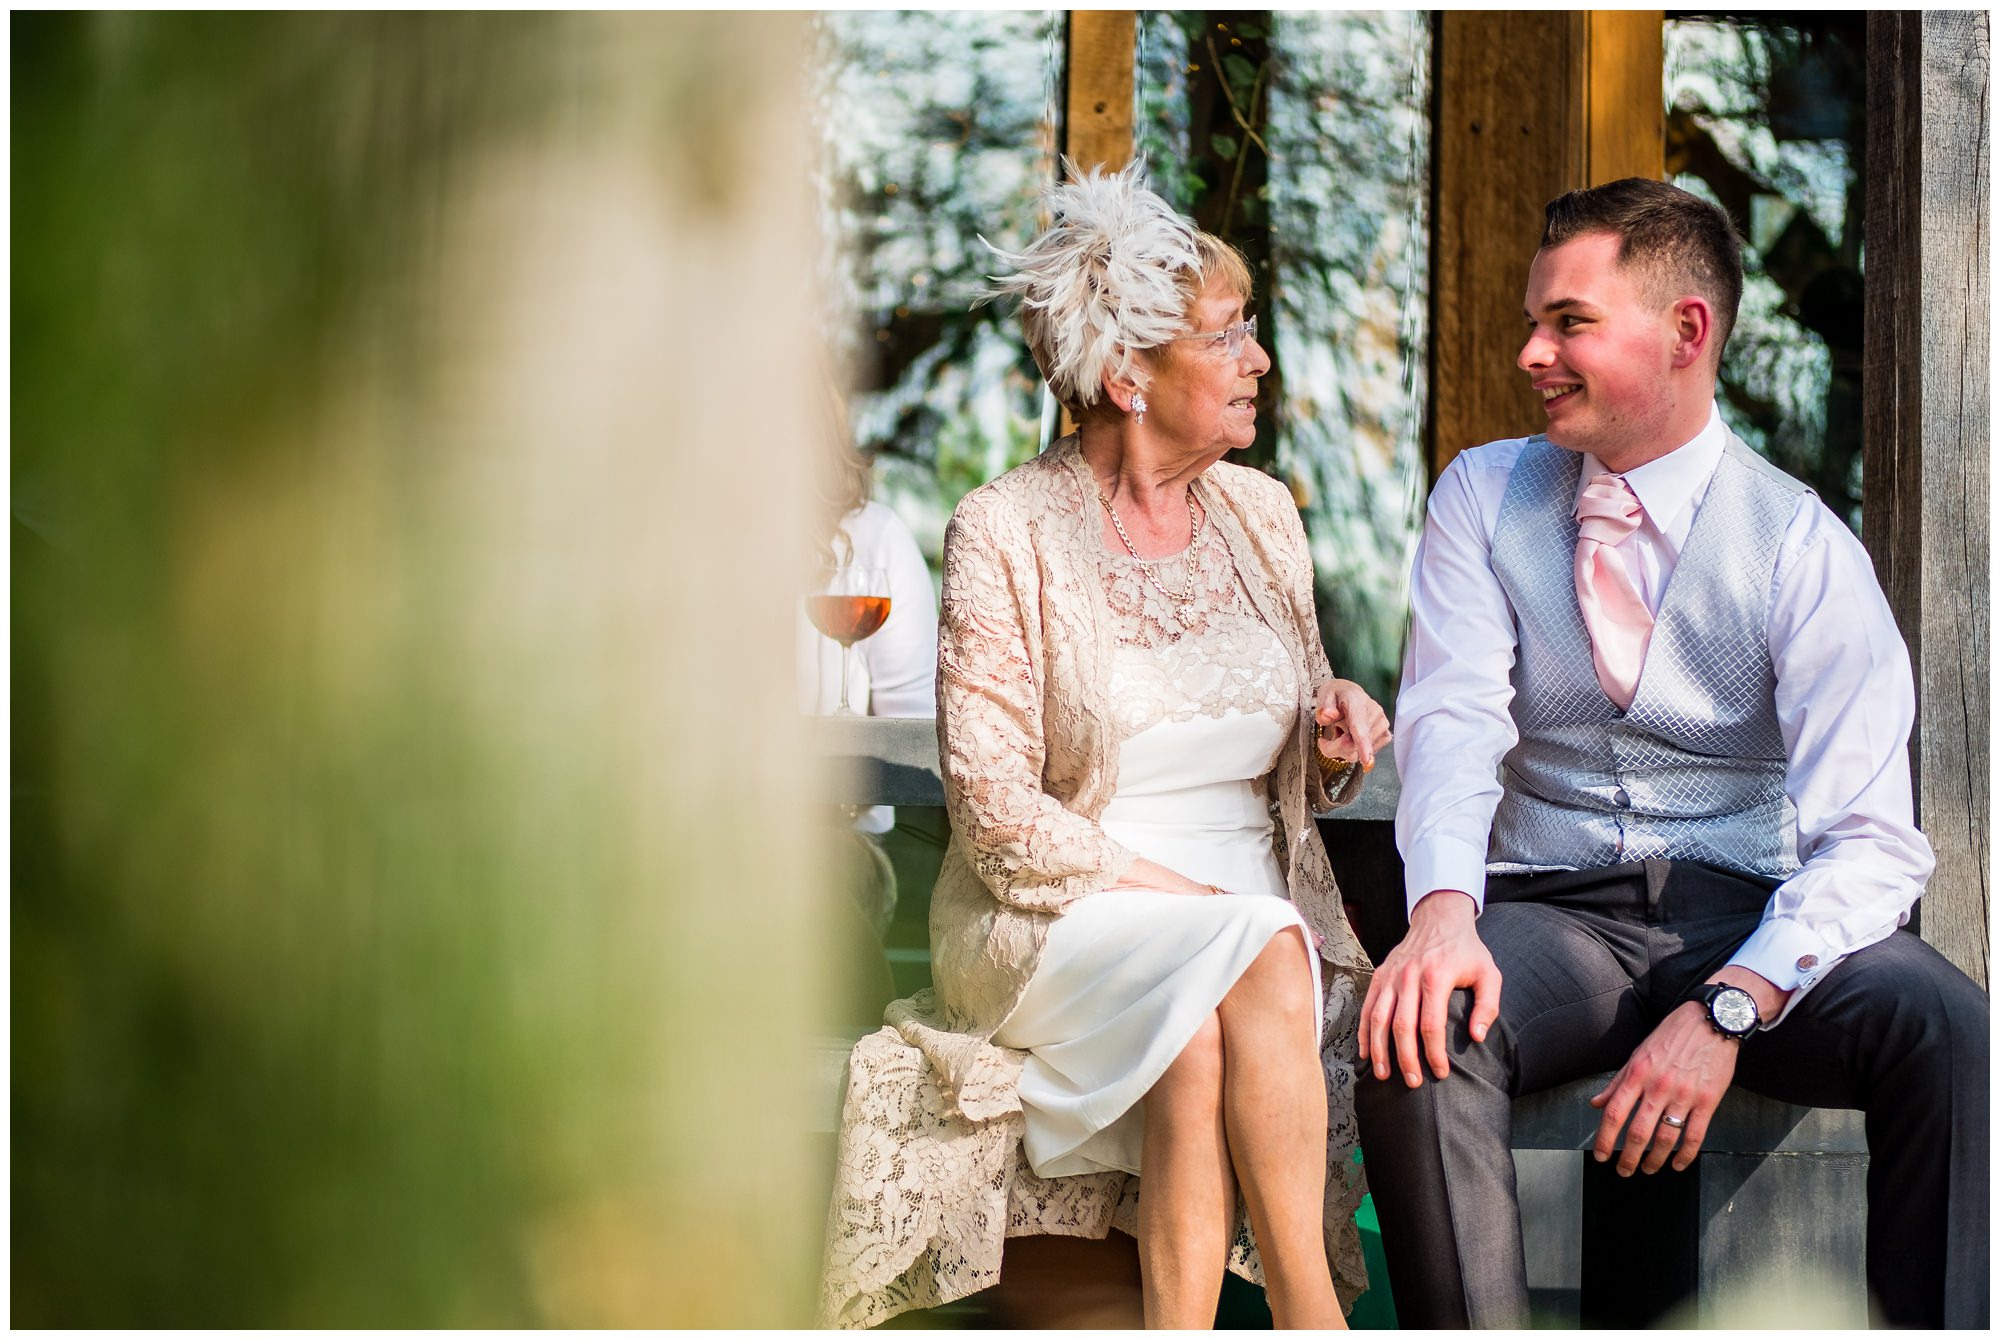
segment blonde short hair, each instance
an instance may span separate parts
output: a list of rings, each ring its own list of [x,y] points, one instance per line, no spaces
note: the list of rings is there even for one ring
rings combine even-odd
[[[1114,174],[1097,167],[1084,174],[1065,158],[1068,180],[1050,190],[1044,200],[1052,223],[1018,254],[990,248],[1010,272],[991,277],[993,286],[981,300],[1009,294],[1020,298],[1023,333],[1036,362],[1057,400],[1079,418],[1102,397],[1106,377],[1129,376],[1143,388],[1151,379],[1134,356],[1186,333],[1188,311],[1210,285],[1218,282],[1246,302],[1252,293],[1251,271],[1242,253],[1226,241],[1201,231],[1141,183],[1142,169],[1136,161]]]

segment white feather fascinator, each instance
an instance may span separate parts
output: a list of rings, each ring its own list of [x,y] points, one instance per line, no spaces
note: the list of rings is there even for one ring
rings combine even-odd
[[[1194,226],[1142,183],[1142,168],[1137,159],[1115,174],[1096,167],[1086,174],[1064,157],[1067,180],[1046,193],[1051,224],[1020,253],[1008,253],[980,239],[1009,272],[994,276],[981,300],[1018,295],[1028,339],[1056,396],[1067,405],[1086,406],[1098,401],[1106,375],[1130,375],[1143,386],[1148,378],[1133,364],[1136,351],[1161,345],[1184,333],[1191,275],[1198,283],[1203,267]]]

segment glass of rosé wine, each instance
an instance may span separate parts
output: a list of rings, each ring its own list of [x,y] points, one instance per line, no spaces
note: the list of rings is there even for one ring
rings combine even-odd
[[[835,569],[823,592],[806,597],[806,614],[818,631],[842,645],[840,703],[833,716],[859,716],[850,703],[850,664],[853,645],[879,631],[890,613],[891,599],[887,568],[882,566],[843,564]]]

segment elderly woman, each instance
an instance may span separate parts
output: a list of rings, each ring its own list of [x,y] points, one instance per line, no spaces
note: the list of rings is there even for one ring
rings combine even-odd
[[[1370,966],[1347,925],[1312,813],[1349,800],[1388,734],[1382,711],[1353,684],[1333,678],[1317,632],[1310,561],[1295,505],[1283,484],[1221,458],[1254,440],[1258,379],[1270,366],[1245,310],[1251,275],[1236,250],[1194,228],[1138,183],[1136,170],[1077,179],[1051,192],[1052,226],[1008,265],[998,291],[1020,296],[1027,343],[1079,432],[962,500],[947,531],[939,664],[940,744],[953,837],[931,903],[934,990],[891,1006],[886,1027],[857,1044],[851,1060],[822,1294],[823,1323],[858,1327],[964,1295],[997,1280],[1005,1235],[1101,1235],[1116,1226],[1138,1237],[1146,1324],[1180,1329],[1211,1326],[1226,1266],[1263,1283],[1280,1327],[1342,1327],[1334,1273],[1351,1298],[1366,1284],[1350,1218],[1360,1197],[1349,1092],[1358,998]]]

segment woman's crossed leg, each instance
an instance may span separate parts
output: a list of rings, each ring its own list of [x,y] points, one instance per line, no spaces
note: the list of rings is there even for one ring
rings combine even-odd
[[[1325,1254],[1322,1222],[1327,1108],[1317,1048],[1319,1024],[1303,932],[1291,927],[1273,937],[1146,1097],[1139,1240],[1146,1325],[1155,1328],[1212,1327],[1228,1253],[1239,1181],[1258,1245],[1275,1323],[1282,1328],[1344,1329]]]

